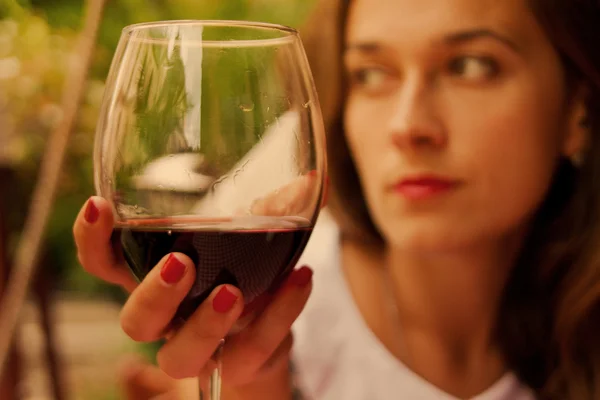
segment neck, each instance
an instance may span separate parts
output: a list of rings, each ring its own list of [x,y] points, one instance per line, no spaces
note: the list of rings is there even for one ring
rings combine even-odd
[[[399,250],[390,249],[384,261],[388,268],[393,296],[396,301],[399,316],[404,326],[434,332],[454,343],[472,343],[476,334],[480,339],[489,338],[495,326],[497,311],[518,247],[514,246],[510,251],[511,256],[507,257],[507,246],[479,246],[476,250],[459,254],[439,254],[431,255],[413,254]]]
[[[520,246],[520,241],[514,240],[487,246],[480,245],[469,251],[439,254],[415,254],[391,248],[386,251],[366,247],[362,244],[349,242],[343,245],[344,266],[351,289],[361,313],[373,331],[393,354],[414,371],[444,390],[459,397],[476,395],[494,383],[505,371],[501,353],[496,345],[494,337],[499,305],[510,270]]]

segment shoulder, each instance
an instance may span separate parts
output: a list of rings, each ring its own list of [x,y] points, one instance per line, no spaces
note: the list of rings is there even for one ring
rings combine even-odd
[[[323,379],[335,369],[340,349],[347,337],[346,332],[348,328],[348,303],[344,280],[341,270],[340,255],[339,232],[337,225],[327,211],[321,214],[305,250],[299,261],[299,265],[307,265],[314,271],[313,284],[313,290],[304,310],[293,325],[294,343],[292,354],[295,370],[296,384],[303,389],[304,393],[315,393],[322,384]]]
[[[310,265],[311,264],[318,264],[319,270],[314,272],[318,273],[323,268],[327,268],[324,264],[327,260],[339,252],[339,230],[337,224],[327,209],[321,210],[321,212],[305,249],[298,263]]]
[[[343,289],[343,277],[341,270],[339,235],[339,229],[334,219],[325,208],[321,213],[306,247],[298,262],[299,266],[309,266],[313,271],[313,290],[304,310],[294,325],[295,343],[300,346],[304,338],[315,334],[314,327],[325,323],[329,325],[331,314],[339,313],[340,310],[336,310],[334,299],[339,299],[339,294]]]
[[[323,311],[327,311],[327,305],[331,305],[331,300],[344,286],[343,276],[341,272],[341,259],[340,254],[339,231],[337,224],[326,209],[321,214],[316,224],[305,250],[299,260],[297,265],[310,267],[314,272],[312,293],[305,309],[298,322],[300,323],[308,318],[314,318],[314,314]]]
[[[477,396],[472,400],[536,400],[536,396],[532,390],[521,382],[515,374],[510,372],[505,375],[483,394]]]

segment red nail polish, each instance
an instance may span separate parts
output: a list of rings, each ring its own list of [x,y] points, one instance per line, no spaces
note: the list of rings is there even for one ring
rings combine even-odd
[[[91,197],[88,201],[84,215],[85,220],[89,223],[92,224],[94,223],[98,220],[99,216],[99,211],[92,198],[91,200]]]
[[[304,287],[308,285],[312,280],[313,272],[309,267],[305,266],[293,272],[289,279],[291,283],[295,285],[300,287]]]
[[[186,265],[177,259],[177,257],[172,254],[170,254],[162,268],[160,274],[162,279],[166,284],[171,285],[178,283],[183,277],[185,273],[186,269]]]
[[[228,290],[226,286],[223,286],[214,298],[213,303],[213,308],[216,312],[221,313],[227,313],[232,309],[238,298],[235,294]]]
[[[316,170],[313,170],[309,171],[306,175],[310,177],[316,177],[318,173],[318,171]]]

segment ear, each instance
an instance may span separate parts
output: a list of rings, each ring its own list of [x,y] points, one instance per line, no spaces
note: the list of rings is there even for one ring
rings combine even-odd
[[[589,91],[587,85],[582,84],[575,92],[571,100],[570,110],[567,121],[566,132],[563,143],[562,152],[564,156],[572,160],[579,160],[584,152],[589,140],[588,112],[587,103],[588,95]]]

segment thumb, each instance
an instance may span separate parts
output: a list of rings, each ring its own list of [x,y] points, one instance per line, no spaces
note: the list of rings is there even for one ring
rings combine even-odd
[[[193,378],[188,378],[178,381],[177,388],[170,391],[154,397],[150,400],[199,400],[199,383],[197,379]]]
[[[162,394],[158,396],[153,397],[149,400],[183,400],[184,398],[180,396],[178,392],[174,391],[170,391],[170,392]]]
[[[129,356],[122,361],[118,371],[118,379],[121,384],[126,400],[145,400],[152,399],[158,396],[168,395],[171,396],[164,399],[160,397],[161,400],[183,400],[177,397],[177,385],[176,381],[168,376],[158,368],[137,356]]]

